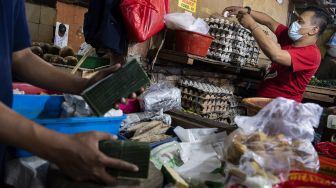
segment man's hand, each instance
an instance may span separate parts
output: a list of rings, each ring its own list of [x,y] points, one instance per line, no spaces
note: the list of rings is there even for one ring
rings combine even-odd
[[[229,18],[230,16],[234,16],[238,15],[239,12],[247,13],[248,11],[247,9],[242,7],[236,6],[232,6],[225,8],[223,12],[223,15],[226,11],[229,12],[229,16],[228,14]]]
[[[121,64],[118,64],[114,65],[108,68],[106,68],[100,71],[92,77],[91,78],[86,80],[86,83],[84,83],[84,87],[83,90],[84,90],[89,87],[93,85],[97,82],[103,79],[111,74],[115,73],[116,72],[121,68]]]
[[[102,70],[100,71],[91,78],[89,79],[85,79],[83,82],[82,90],[80,91],[84,91],[87,88],[93,85],[99,81],[112,74],[116,72],[121,68],[121,64],[117,64],[115,65],[110,67]],[[136,98],[144,92],[144,88],[141,88],[140,90],[129,95],[128,98],[134,99]],[[118,105],[118,103],[127,103],[127,99],[123,98],[122,98],[115,104],[115,108],[119,108]]]
[[[255,28],[256,26],[257,28],[257,22],[253,19],[251,15],[248,14],[243,12],[239,12],[237,16],[237,18],[241,25],[246,28],[251,30]]]
[[[86,133],[82,133],[69,136],[64,141],[63,147],[60,147],[60,151],[54,151],[54,156],[52,156],[53,161],[57,164],[64,173],[73,179],[78,181],[82,181],[89,180],[110,185],[115,183],[116,178],[109,175],[106,171],[107,167],[115,169],[118,169],[130,171],[138,171],[138,167],[134,165],[124,161],[117,159],[111,158],[99,151],[98,142],[102,140],[114,140],[115,138],[111,135],[106,133],[94,132],[90,132]]]

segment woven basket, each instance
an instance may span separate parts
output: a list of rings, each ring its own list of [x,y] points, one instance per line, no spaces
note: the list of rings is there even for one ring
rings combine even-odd
[[[262,108],[272,101],[272,99],[270,98],[263,98],[256,97],[252,98],[246,98],[242,100],[242,102],[247,109],[247,115],[249,116],[253,116],[257,114]]]

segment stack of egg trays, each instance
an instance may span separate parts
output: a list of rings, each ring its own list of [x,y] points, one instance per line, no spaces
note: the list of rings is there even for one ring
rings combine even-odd
[[[233,95],[232,92],[226,89],[214,86],[209,84],[201,83],[189,80],[182,80],[179,82],[179,86],[182,92],[182,107],[189,109],[198,114],[202,116],[210,119],[214,119],[223,118],[228,116],[228,111],[230,106],[229,102],[228,102]]]
[[[233,63],[239,66],[254,66],[258,63],[258,59],[260,50],[250,31],[246,29],[239,24],[223,19],[206,18],[206,22],[210,25],[210,33],[215,39],[209,49],[208,53],[208,57],[212,59],[218,60],[227,63]]]

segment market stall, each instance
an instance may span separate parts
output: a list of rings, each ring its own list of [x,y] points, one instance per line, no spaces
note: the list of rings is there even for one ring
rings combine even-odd
[[[141,187],[155,188],[164,187],[191,188],[196,187],[225,188],[244,187],[248,188],[336,187],[336,130],[336,113],[334,107],[336,103],[336,85],[334,80],[323,80],[313,77],[302,93],[302,102],[291,96],[293,87],[298,81],[286,88],[285,94],[271,97],[276,90],[268,97],[260,96],[259,88],[265,84],[265,80],[277,78],[278,72],[268,69],[276,64],[268,44],[278,44],[270,26],[248,25],[246,17],[262,22],[258,11],[264,11],[287,26],[296,19],[291,12],[304,13],[306,8],[312,5],[320,7],[334,18],[336,4],[332,1],[295,0],[273,1],[203,1],[146,1],[127,0],[117,1],[106,0],[102,1],[62,1],[62,6],[56,1],[52,7],[60,8],[66,4],[87,9],[82,31],[78,30],[76,36],[71,36],[68,45],[60,47],[50,42],[34,41],[30,49],[33,53],[58,71],[74,76],[78,79],[91,79],[114,66],[120,67],[75,94],[44,89],[24,82],[21,77],[14,77],[12,109],[26,119],[56,132],[71,135],[94,131],[108,133],[118,138],[105,139],[93,144],[103,156],[136,164],[138,172],[130,172],[117,166],[100,164],[101,169],[116,179],[116,185],[104,185],[106,178],[77,178],[57,166],[55,161],[41,158],[47,156],[29,148],[13,147],[9,150],[10,156],[5,165],[5,183],[15,188],[34,187],[68,188],[73,187]],[[297,78],[297,71],[291,63],[287,77],[276,82]],[[78,52],[70,46],[78,46],[78,42],[83,42]],[[327,33],[334,29],[334,23],[329,23]],[[326,48],[317,41],[316,50]],[[240,6],[224,11],[227,6]],[[279,92],[285,83],[279,83]],[[78,23],[68,23],[71,28]],[[233,9],[239,9],[235,15]],[[94,175],[98,169],[92,169]],[[309,33],[309,37],[316,36]]]

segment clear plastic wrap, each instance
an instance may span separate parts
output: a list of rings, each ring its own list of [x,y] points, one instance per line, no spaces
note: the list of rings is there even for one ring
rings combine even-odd
[[[236,117],[235,121],[240,128],[230,134],[229,139],[226,140],[227,146],[224,150],[224,160],[239,167],[248,177],[261,177],[267,180],[271,184],[275,184],[286,180],[290,170],[300,170],[317,171],[319,168],[319,162],[318,155],[311,142],[314,137],[314,130],[319,124],[320,116],[322,112],[322,108],[318,105],[309,103],[305,104],[298,103],[294,101],[282,98],[276,98],[255,116],[251,117]]]
[[[243,130],[245,134],[250,134],[257,131],[262,131],[268,135],[284,134],[287,138],[306,139],[313,141],[314,137],[314,128],[318,127],[323,108],[316,104],[310,103],[298,103],[294,101],[283,98],[277,98],[267,105],[255,116],[251,117],[237,116],[235,119],[236,124]]]
[[[178,88],[174,87],[169,84],[163,82],[152,85],[144,94],[143,93],[140,97],[140,104],[142,109],[147,112],[159,112],[162,108],[164,112],[174,109],[181,109],[181,92]]]

